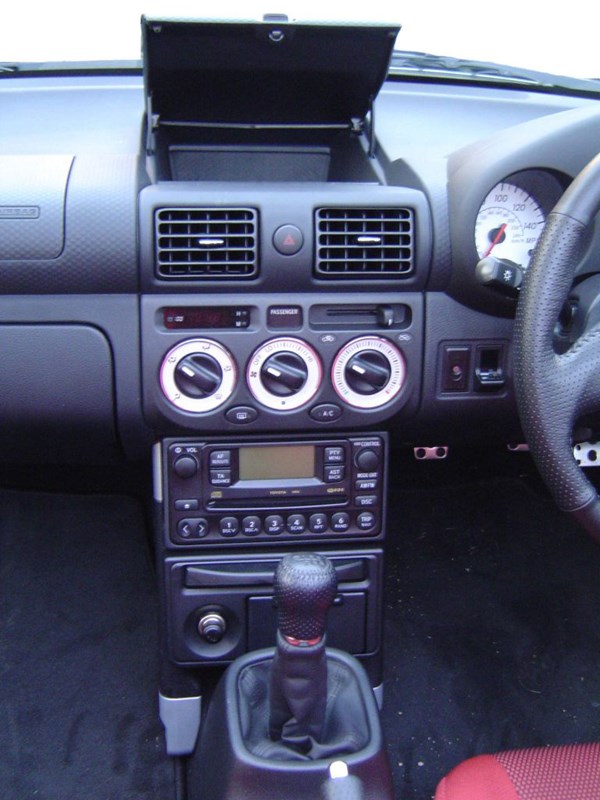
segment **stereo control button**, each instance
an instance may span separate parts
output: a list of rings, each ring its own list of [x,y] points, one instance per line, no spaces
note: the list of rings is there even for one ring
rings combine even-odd
[[[227,467],[231,466],[231,450],[221,450],[219,451],[213,451],[210,453],[209,462],[211,467],[219,468]]]
[[[261,531],[261,519],[257,516],[245,516],[242,521],[242,531],[243,535],[248,536],[254,536],[258,535]]]
[[[284,521],[282,515],[268,515],[265,520],[265,530],[267,534],[272,535],[277,535],[281,534],[284,530]]]
[[[379,465],[379,454],[374,450],[366,448],[359,451],[356,456],[355,459],[356,466],[363,470],[368,471],[376,470]]]
[[[374,507],[377,503],[377,495],[359,495],[355,497],[355,505],[359,507]]]
[[[331,527],[334,531],[339,532],[346,532],[349,528],[350,524],[350,520],[349,515],[345,512],[338,512],[333,515],[331,521]]]
[[[174,501],[174,505],[175,509],[181,511],[191,511],[198,510],[199,506],[199,501],[196,499],[179,499]]]
[[[319,512],[311,515],[309,519],[309,528],[312,533],[320,534],[326,532],[328,525],[328,519],[326,514]]]
[[[219,529],[220,533],[223,537],[234,537],[239,533],[240,527],[238,519],[234,517],[223,517],[220,521],[219,525]]]
[[[357,527],[362,530],[370,530],[375,527],[376,523],[376,519],[375,515],[371,512],[366,511],[360,513],[357,517]]]
[[[328,483],[333,483],[338,482],[343,480],[345,476],[345,466],[325,466],[324,471],[325,481]]]
[[[174,462],[173,469],[177,476],[184,479],[192,477],[197,473],[199,466],[197,460],[191,456],[179,456]]]
[[[325,447],[325,462],[328,464],[341,464],[345,463],[345,453],[343,447]]]
[[[207,520],[203,518],[196,518],[192,519],[186,519],[180,520],[177,526],[177,530],[178,536],[184,539],[204,538],[209,532],[209,525]]]
[[[355,489],[358,491],[373,491],[377,489],[378,485],[378,482],[375,478],[370,480],[357,480],[355,483]]]
[[[230,469],[210,469],[210,481],[211,485],[216,486],[230,486],[232,481]]]
[[[303,514],[293,514],[288,517],[286,526],[288,531],[293,534],[299,534],[303,533],[306,529],[306,520]]]

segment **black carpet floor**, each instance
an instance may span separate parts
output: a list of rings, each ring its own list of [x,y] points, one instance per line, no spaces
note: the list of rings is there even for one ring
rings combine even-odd
[[[457,763],[472,755],[506,748],[600,740],[600,547],[591,541],[542,494],[533,491],[520,480],[506,479],[397,492],[389,516],[384,636],[385,650],[385,704],[383,718],[398,798],[425,800],[432,797],[438,780]]]
[[[441,776],[466,756],[505,748],[600,739],[600,550],[545,497],[517,478],[487,481],[468,480],[441,488],[436,485],[395,492],[389,518],[385,596],[385,701],[383,719],[398,800],[428,800]],[[171,766],[165,759],[156,705],[156,587],[145,540],[142,510],[136,501],[116,496],[74,496],[0,491],[0,796],[8,800],[168,800],[174,796]]]
[[[133,500],[120,497],[71,496],[0,491],[0,794],[4,800],[156,800],[173,797],[172,769],[164,757],[157,711],[157,611],[156,588],[146,544],[141,507]]]

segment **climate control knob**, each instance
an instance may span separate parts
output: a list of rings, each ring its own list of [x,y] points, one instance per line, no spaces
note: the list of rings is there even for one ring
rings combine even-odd
[[[309,402],[316,394],[321,384],[322,372],[320,359],[314,349],[302,340],[289,337],[283,337],[269,340],[256,350],[250,359],[247,370],[247,382],[249,390],[257,401],[270,409],[284,411],[297,409]]]
[[[222,381],[223,373],[219,363],[212,356],[202,353],[196,353],[182,359],[176,364],[174,376],[175,383],[186,396],[200,398],[209,397],[217,391]]]
[[[331,377],[334,388],[341,400],[353,407],[363,409],[373,409],[381,407],[395,398],[403,387],[406,377],[406,364],[402,354],[395,344],[383,337],[365,336],[350,341],[337,353],[332,366]]]
[[[302,357],[292,352],[282,352],[267,358],[261,369],[261,381],[264,387],[272,394],[278,396],[290,396],[300,391],[305,383],[308,376],[308,370],[305,362]]]
[[[193,339],[178,344],[165,355],[160,370],[160,384],[165,397],[178,409],[194,413],[203,413],[214,410],[226,402],[231,396],[235,388],[237,377],[237,372],[234,360],[229,351],[216,341],[208,339]]]
[[[346,384],[356,393],[363,395],[375,394],[385,388],[390,379],[391,371],[390,363],[385,355],[376,351],[369,350],[362,351],[351,357],[345,367],[344,374]]]

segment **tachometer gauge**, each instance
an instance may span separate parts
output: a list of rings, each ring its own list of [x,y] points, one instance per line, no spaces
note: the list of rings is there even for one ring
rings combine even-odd
[[[524,271],[527,267],[534,248],[538,240],[545,222],[545,214],[536,200],[526,190],[507,182],[503,182],[496,185],[485,198],[476,217],[475,236],[475,244],[480,259],[492,255],[500,259],[507,259],[521,266]]]

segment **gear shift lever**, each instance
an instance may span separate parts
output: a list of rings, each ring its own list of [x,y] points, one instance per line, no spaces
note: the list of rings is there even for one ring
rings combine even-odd
[[[337,591],[336,571],[330,561],[321,555],[310,553],[296,553],[285,556],[280,563],[275,576],[275,595],[278,611],[277,647],[271,671],[269,733],[271,740],[280,741],[299,752],[308,751],[313,743],[320,741],[325,715],[327,699],[327,662],[325,648],[325,631],[327,614]]]
[[[318,644],[325,634],[327,613],[335,597],[337,589],[337,577],[331,561],[321,555],[313,553],[296,553],[285,556],[280,563],[275,576],[274,590],[278,616],[278,629],[287,642],[294,646],[304,646]]]

